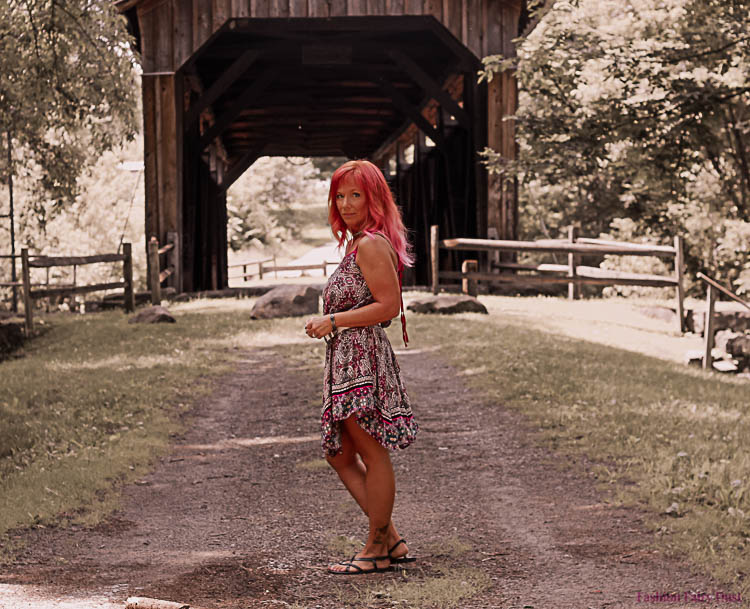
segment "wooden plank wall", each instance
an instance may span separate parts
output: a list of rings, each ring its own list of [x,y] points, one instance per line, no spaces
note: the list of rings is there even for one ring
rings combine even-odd
[[[230,18],[319,17],[382,15],[432,15],[479,58],[494,53],[513,53],[511,40],[518,35],[518,24],[523,0],[146,0],[138,5],[138,15],[143,41],[144,72],[175,71]]]
[[[174,73],[230,18],[363,16],[368,15],[432,15],[479,58],[491,54],[515,55],[513,40],[517,35],[523,0],[144,0],[136,6],[142,40],[144,122],[146,193],[146,239],[156,235],[161,244],[170,230],[182,234],[182,190],[184,186],[181,116],[182,83],[178,83]],[[494,80],[487,89],[486,103],[487,119],[476,143],[479,148],[483,140],[509,159],[516,159],[515,133],[511,122],[501,120],[515,111],[517,100],[516,83],[513,74],[506,74]],[[488,227],[495,227],[501,238],[516,239],[517,197],[515,183],[487,177],[482,169],[477,178],[477,196],[488,199],[477,204],[483,215],[486,208],[486,224],[481,217],[478,226],[482,237]],[[214,268],[212,283],[223,283],[225,270]],[[416,183],[424,196],[429,196],[429,186]],[[192,235],[180,240],[187,249]],[[216,254],[218,265],[226,252]],[[225,203],[216,200],[222,210]],[[211,240],[218,245],[215,235]]]

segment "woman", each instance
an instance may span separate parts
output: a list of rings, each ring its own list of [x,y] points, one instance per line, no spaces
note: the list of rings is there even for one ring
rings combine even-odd
[[[313,338],[327,338],[322,417],[322,442],[328,461],[369,519],[369,533],[365,547],[350,559],[328,567],[330,573],[348,575],[388,571],[393,563],[412,562],[406,543],[399,535],[391,519],[396,483],[388,449],[404,448],[413,442],[418,429],[400,375],[399,367],[384,329],[400,311],[405,344],[407,340],[401,295],[401,272],[413,260],[407,250],[406,231],[388,186],[380,170],[369,161],[348,161],[333,173],[329,194],[329,222],[340,247],[346,244],[346,255],[330,278],[323,294],[325,316],[312,318],[306,322],[306,333]]]

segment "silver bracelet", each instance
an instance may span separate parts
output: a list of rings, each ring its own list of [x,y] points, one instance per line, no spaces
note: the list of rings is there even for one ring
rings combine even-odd
[[[335,320],[335,314],[331,312],[330,316],[330,320],[332,325],[332,334],[336,334],[339,332],[338,331]]]

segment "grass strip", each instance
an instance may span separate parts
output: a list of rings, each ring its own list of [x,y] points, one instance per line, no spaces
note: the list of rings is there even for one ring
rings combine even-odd
[[[118,483],[143,475],[158,454],[166,449],[170,435],[181,430],[181,415],[210,385],[210,381],[230,369],[230,363],[245,349],[292,341],[299,330],[297,320],[249,321],[250,300],[227,301],[195,301],[171,307],[177,324],[129,324],[122,312],[106,312],[83,316],[55,315],[46,317],[47,332],[26,344],[25,357],[0,363],[0,540],[11,529],[54,522],[95,523],[117,506],[117,494],[111,492]]]
[[[528,318],[466,314],[452,317],[410,316],[416,347],[433,346],[487,399],[478,409],[502,405],[517,409],[539,428],[551,446],[563,454],[583,453],[600,464],[599,480],[614,489],[621,502],[648,505],[653,516],[651,522],[659,548],[690,559],[717,579],[746,595],[750,594],[750,552],[746,552],[750,535],[750,457],[744,447],[750,427],[747,380],[711,374],[652,357],[554,333],[530,330]]]

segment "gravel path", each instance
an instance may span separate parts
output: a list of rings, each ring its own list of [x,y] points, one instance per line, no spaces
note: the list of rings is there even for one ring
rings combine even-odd
[[[518,415],[475,394],[436,351],[412,349],[398,353],[421,429],[416,445],[394,456],[398,488],[394,520],[419,561],[396,573],[355,578],[327,575],[326,565],[347,556],[349,540],[366,538],[366,522],[332,471],[322,461],[317,437],[321,369],[316,361],[294,368],[285,352],[262,348],[246,355],[232,374],[218,381],[213,395],[196,403],[190,425],[150,475],[123,491],[122,509],[97,528],[37,529],[27,533],[27,546],[15,564],[0,574],[1,609],[121,609],[127,596],[149,596],[218,609],[297,607],[329,609],[345,607],[427,607],[415,601],[396,603],[397,591],[423,590],[434,603],[446,602],[446,590],[480,590],[455,604],[462,609],[532,607],[537,609],[636,608],[652,605],[644,595],[679,592],[681,601],[657,603],[672,608],[697,606],[685,594],[717,592],[709,579],[662,555],[637,509],[616,507],[597,489],[587,461],[562,459],[542,446],[535,432]],[[700,607],[729,606],[702,601]]]

